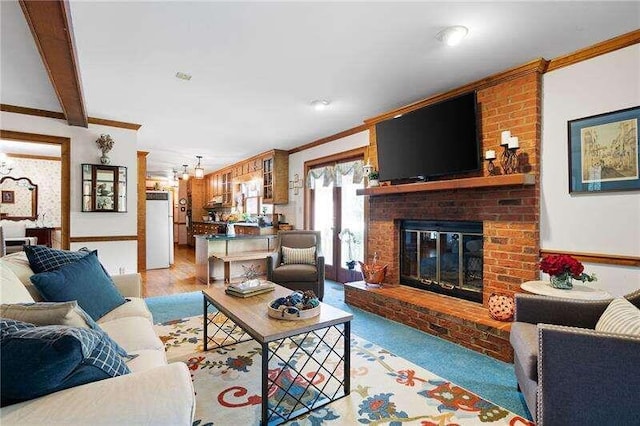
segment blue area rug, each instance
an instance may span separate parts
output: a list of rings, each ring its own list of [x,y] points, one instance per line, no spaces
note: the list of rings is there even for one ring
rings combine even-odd
[[[492,358],[396,322],[385,319],[345,304],[342,284],[326,281],[324,302],[353,314],[352,329],[353,333],[389,350],[398,355],[485,398],[509,410],[526,418],[531,419],[521,394],[516,389],[516,382],[513,365]],[[156,323],[202,314],[203,304],[201,291],[167,296],[151,297],[146,300]]]

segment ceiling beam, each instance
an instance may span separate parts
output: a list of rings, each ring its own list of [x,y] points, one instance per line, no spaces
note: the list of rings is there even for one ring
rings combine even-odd
[[[63,111],[64,116],[69,124],[75,126],[88,127],[88,121],[84,103],[81,80],[79,71],[69,5],[67,0],[40,1],[20,0],[20,4],[50,79]]]

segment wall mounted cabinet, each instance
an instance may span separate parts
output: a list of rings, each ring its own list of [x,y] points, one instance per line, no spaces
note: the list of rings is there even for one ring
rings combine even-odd
[[[205,197],[206,187],[206,181],[203,179],[199,179],[191,178],[187,183],[187,195],[188,201],[190,201],[192,213],[192,220],[198,221],[205,215],[207,215],[207,211],[203,209],[206,203]]]
[[[127,212],[126,192],[127,182],[127,168],[122,166],[116,166],[89,164],[82,164],[82,212]]]
[[[262,157],[262,191],[263,203],[270,204],[284,204],[288,203],[288,174],[289,160],[287,151],[277,150],[271,150]]]
[[[232,181],[232,170],[223,172],[222,171],[221,188],[221,194],[223,198],[223,206],[227,207],[231,207],[233,202]]]

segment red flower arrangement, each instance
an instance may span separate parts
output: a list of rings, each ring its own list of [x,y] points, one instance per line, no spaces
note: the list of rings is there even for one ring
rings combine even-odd
[[[597,279],[594,273],[591,275],[584,273],[584,267],[581,262],[569,255],[550,255],[543,258],[540,263],[540,269],[551,276],[566,279],[571,278],[579,280],[583,282],[588,281],[594,281]]]

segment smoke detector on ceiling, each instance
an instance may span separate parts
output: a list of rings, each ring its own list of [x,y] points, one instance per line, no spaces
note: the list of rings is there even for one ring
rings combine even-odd
[[[185,73],[181,72],[177,72],[175,75],[176,78],[187,81],[191,80],[192,76],[192,75]]]

